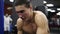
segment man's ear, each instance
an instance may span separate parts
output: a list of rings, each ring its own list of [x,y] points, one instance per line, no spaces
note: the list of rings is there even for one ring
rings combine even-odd
[[[32,9],[31,5],[30,8],[31,9]]]
[[[31,3],[30,5],[30,9],[33,9]]]

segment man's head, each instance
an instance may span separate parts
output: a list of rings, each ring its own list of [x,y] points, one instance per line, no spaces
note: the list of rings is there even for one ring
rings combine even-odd
[[[6,12],[5,16],[8,17],[9,16]]]
[[[29,19],[32,15],[32,7],[30,3],[30,1],[24,0],[17,0],[15,3],[15,9],[19,17],[23,19]]]

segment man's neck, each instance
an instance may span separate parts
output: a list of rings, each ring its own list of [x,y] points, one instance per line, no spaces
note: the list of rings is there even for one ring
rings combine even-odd
[[[29,19],[25,20],[25,22],[33,22],[34,20],[34,16],[35,18],[34,13],[31,13],[31,15]]]

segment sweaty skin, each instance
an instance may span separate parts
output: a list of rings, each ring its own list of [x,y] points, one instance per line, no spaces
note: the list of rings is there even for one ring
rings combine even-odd
[[[35,14],[34,19],[35,22],[30,23],[24,22],[23,21],[21,18],[18,18],[17,22],[17,26],[18,34],[23,34],[22,28],[25,32],[28,32],[28,34],[35,34],[32,32],[35,32],[37,34],[49,34],[48,30],[49,32],[48,21],[46,17],[42,12],[38,11],[34,11]]]

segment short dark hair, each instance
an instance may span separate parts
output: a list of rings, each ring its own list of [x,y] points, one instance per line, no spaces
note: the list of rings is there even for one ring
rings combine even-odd
[[[25,5],[28,9],[30,6],[30,1],[26,0],[15,0],[15,6],[26,4]]]

